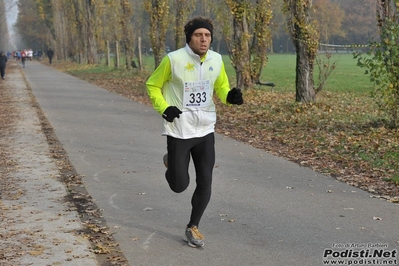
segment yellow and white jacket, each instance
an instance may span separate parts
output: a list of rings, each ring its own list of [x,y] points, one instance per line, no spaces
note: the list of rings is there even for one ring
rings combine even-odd
[[[177,138],[184,139],[202,137],[214,131],[214,127],[216,122],[216,109],[213,100],[214,91],[222,102],[226,104],[226,99],[230,88],[221,55],[208,49],[206,56],[202,59],[189,48],[188,44],[185,47],[170,53],[164,57],[162,61],[146,82],[147,90],[155,110],[162,115],[166,108],[170,106],[175,106],[181,110],[182,114],[171,123],[164,120],[164,130],[163,135],[168,135]]]

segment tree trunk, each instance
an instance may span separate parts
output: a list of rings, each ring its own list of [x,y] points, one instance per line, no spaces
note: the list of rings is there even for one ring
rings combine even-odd
[[[119,43],[120,42],[116,41],[115,46],[115,68],[119,68],[120,64],[120,58]]]
[[[84,27],[83,18],[81,12],[81,8],[80,4],[78,0],[73,0],[73,4],[75,27],[76,32],[75,33],[73,29],[69,34],[69,42],[70,46],[73,50],[72,49],[71,53],[78,56],[77,60],[79,64],[83,63],[84,59],[84,53],[86,46],[86,44],[84,36]],[[78,41],[76,46],[75,40],[79,40]]]
[[[267,60],[268,49],[271,45],[271,31],[269,25],[272,18],[271,6],[270,2],[262,0],[256,0],[256,8],[255,21],[253,38],[251,46],[251,69],[250,73],[251,77],[251,83],[256,83],[260,82],[260,77],[263,69],[266,64]]]
[[[185,46],[184,26],[188,17],[188,11],[191,10],[187,7],[188,1],[184,0],[176,0],[176,5],[175,3],[176,9],[175,32],[175,45],[174,49],[176,50],[180,48]]]
[[[140,71],[143,70],[143,66],[142,51],[142,44],[141,37],[138,37],[138,67]]]
[[[215,10],[218,18],[222,25],[222,33],[224,36],[231,61],[236,73],[236,86],[242,89],[251,88],[259,79],[261,72],[267,61],[267,47],[271,37],[269,24],[272,17],[271,5],[270,1],[260,0],[255,1],[245,0],[224,0],[230,12],[226,14],[224,5]]]
[[[146,11],[149,13],[150,19],[150,30],[149,35],[153,51],[154,58],[155,64],[155,69],[160,64],[161,60],[164,55],[165,49],[165,44],[166,34],[169,24],[169,18],[170,16],[168,2],[167,0],[143,0]]]
[[[86,17],[87,25],[87,56],[88,64],[92,64],[96,63],[97,53],[96,42],[94,34],[95,20],[95,4],[91,1],[93,0],[86,0],[86,9],[87,19]]]
[[[301,42],[297,42],[296,47],[297,51],[296,58],[296,102],[303,102],[308,103],[314,101],[316,96],[314,88],[314,81],[313,77],[314,61],[308,53],[308,49],[307,45]]]
[[[246,15],[242,14],[240,18],[234,16],[233,22],[233,26],[235,47],[236,51],[233,56],[234,60],[234,66],[236,74],[236,82],[238,88],[246,88],[251,86],[250,65],[250,50],[248,42],[248,36],[250,36],[248,29],[248,25]]]
[[[121,0],[120,4],[122,9],[122,14],[120,22],[122,26],[122,29],[124,33],[124,46],[126,61],[126,69],[130,70],[131,69],[131,65],[133,58],[133,30],[130,22],[132,14],[132,7],[131,7],[129,2],[125,0]]]
[[[296,102],[303,102],[307,103],[315,100],[316,94],[314,86],[314,80],[313,76],[314,64],[318,48],[318,33],[313,27],[310,17],[310,11],[312,7],[312,0],[285,0],[285,5],[287,17],[287,25],[294,45],[296,49]]]
[[[107,59],[107,66],[109,67],[111,65],[110,58],[110,47],[108,39],[106,42]]]

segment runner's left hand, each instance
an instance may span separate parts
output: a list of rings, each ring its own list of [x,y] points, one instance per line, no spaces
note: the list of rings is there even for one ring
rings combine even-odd
[[[231,104],[235,104],[240,105],[244,103],[241,90],[238,88],[234,88],[230,90],[227,96],[227,102]]]

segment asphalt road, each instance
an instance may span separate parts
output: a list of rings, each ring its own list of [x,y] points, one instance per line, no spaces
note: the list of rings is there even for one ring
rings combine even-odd
[[[262,151],[216,134],[216,163],[212,199],[199,226],[206,242],[204,249],[189,248],[181,239],[190,214],[190,199],[195,186],[193,181],[188,190],[180,194],[173,194],[164,179],[164,168],[162,158],[166,151],[166,139],[161,134],[162,118],[151,108],[125,98],[36,62],[31,62],[23,71],[42,110],[51,124],[77,172],[84,176],[84,184],[103,214],[130,265],[205,265],[209,266],[274,265],[311,266],[321,265],[333,256],[323,258],[324,252],[331,252],[336,258],[359,265],[359,260],[383,260],[370,255],[385,251],[385,260],[392,260],[393,266],[399,244],[399,212],[398,205],[373,197],[368,193]],[[359,252],[356,258],[355,251],[363,251],[362,256]]]

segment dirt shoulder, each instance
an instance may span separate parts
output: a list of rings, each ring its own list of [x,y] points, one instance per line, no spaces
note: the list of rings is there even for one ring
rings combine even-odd
[[[127,265],[126,259],[120,251],[98,209],[82,184],[81,180],[72,167],[65,152],[35,100],[16,62],[12,61],[7,64],[6,79],[0,82],[0,211],[0,265],[14,265]]]

